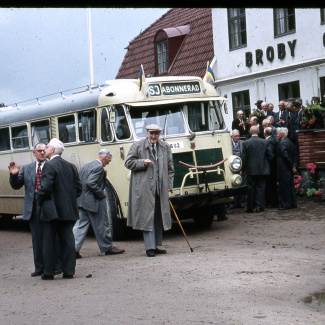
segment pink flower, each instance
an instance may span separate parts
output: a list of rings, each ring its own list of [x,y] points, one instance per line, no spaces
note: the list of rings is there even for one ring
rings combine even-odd
[[[295,188],[298,189],[300,187],[300,183],[299,183],[295,185]]]
[[[303,192],[305,190],[302,188],[300,188],[300,191]]]

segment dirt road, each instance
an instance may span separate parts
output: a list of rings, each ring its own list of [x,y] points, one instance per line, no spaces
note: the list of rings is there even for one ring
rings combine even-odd
[[[0,285],[0,315],[2,324],[247,324],[325,324],[325,316],[325,203],[317,204],[309,202],[299,202],[298,209],[285,211],[271,210],[256,214],[245,214],[243,209],[230,210],[228,214],[229,220],[222,222],[214,222],[210,229],[203,231],[195,230],[193,222],[184,222],[183,225],[194,252],[190,250],[176,222],[172,231],[165,233],[164,242],[169,254],[150,258],[146,258],[142,237],[137,235],[127,241],[114,243],[119,247],[126,249],[126,253],[118,256],[100,256],[94,236],[88,236],[81,252],[84,258],[77,260],[76,277],[69,281],[57,275],[54,281],[43,281],[39,278],[31,278],[29,274],[33,271],[31,239],[24,222],[16,220],[10,226],[0,229],[1,280]]]

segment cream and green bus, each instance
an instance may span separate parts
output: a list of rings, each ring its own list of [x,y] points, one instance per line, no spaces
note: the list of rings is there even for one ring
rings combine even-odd
[[[32,151],[35,144],[41,142],[47,144],[52,137],[59,138],[66,147],[62,157],[76,165],[79,170],[85,164],[95,159],[102,148],[109,148],[113,154],[113,159],[107,168],[107,200],[112,231],[114,240],[124,239],[126,232],[126,222],[128,202],[130,171],[124,167],[125,158],[132,143],[146,136],[146,125],[153,124],[160,125],[163,129],[161,137],[170,144],[173,155],[175,173],[173,190],[170,194],[170,199],[180,219],[192,218],[198,226],[210,226],[219,205],[232,201],[234,195],[239,195],[246,192],[246,186],[241,186],[242,180],[240,175],[241,161],[239,157],[232,155],[231,139],[222,115],[222,108],[225,98],[220,98],[212,85],[197,77],[155,77],[146,79],[140,90],[137,79],[123,79],[108,81],[103,85],[92,87],[70,94],[63,92],[49,100],[38,99],[31,105],[16,105],[0,108],[0,213],[3,218],[10,218],[22,214],[24,194],[24,189],[15,192],[9,185],[8,163],[13,160],[20,166],[34,161]]]

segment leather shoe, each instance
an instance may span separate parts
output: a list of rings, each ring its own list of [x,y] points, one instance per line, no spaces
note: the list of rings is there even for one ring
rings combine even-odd
[[[146,253],[147,257],[155,257],[156,256],[156,252],[155,254],[156,250],[154,249],[148,249],[150,250],[146,250]]]
[[[42,274],[42,272],[40,271],[36,271],[31,273],[31,277],[35,277],[43,275]]]
[[[72,279],[73,277],[73,275],[71,275],[63,273],[62,279],[63,278],[68,279]]]
[[[41,277],[42,280],[54,280],[54,276],[52,275],[48,275],[42,274]]]
[[[59,270],[55,270],[54,275],[58,275],[62,273],[62,269],[57,269]]]
[[[168,252],[166,250],[160,249],[156,247],[155,252],[155,254],[165,254]]]
[[[76,251],[76,259],[78,259],[82,258],[82,254],[81,256],[80,252]]]
[[[123,249],[119,249],[116,247],[114,247],[110,250],[105,252],[105,255],[112,255],[121,254],[125,252],[125,250]]]
[[[253,213],[253,210],[251,209],[249,209],[244,212],[248,213]]]
[[[256,208],[256,213],[264,212],[264,209],[260,208]]]
[[[278,210],[285,210],[287,209],[283,207],[279,207],[281,208],[278,208]]]

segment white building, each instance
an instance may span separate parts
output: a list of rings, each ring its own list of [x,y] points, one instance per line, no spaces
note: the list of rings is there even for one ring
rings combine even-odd
[[[307,99],[310,103],[312,97],[321,97],[325,103],[325,9],[289,9],[285,8],[271,9],[234,8],[228,9],[212,9],[213,33],[215,58],[211,64],[216,80],[215,84],[220,95],[228,97],[228,113],[225,117],[227,126],[231,130],[231,123],[239,109],[243,109],[247,115],[255,108],[256,101],[260,99],[273,104],[277,113],[279,100],[297,97],[302,98],[304,105]]]

